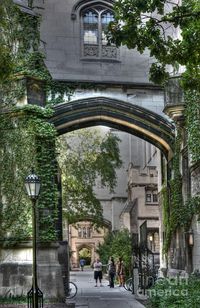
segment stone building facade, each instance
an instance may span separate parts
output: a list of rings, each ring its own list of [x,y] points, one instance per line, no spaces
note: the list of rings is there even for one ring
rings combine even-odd
[[[135,50],[129,50],[124,47],[107,46],[105,34],[106,25],[113,17],[113,0],[90,1],[86,0],[50,0],[46,1],[40,0],[33,0],[34,13],[41,15],[41,49],[45,55],[45,63],[53,79],[67,83],[75,89],[71,96],[66,98],[66,103],[70,100],[98,98],[105,99],[116,99],[116,105],[125,102],[135,106],[141,107],[139,121],[145,117],[144,110],[154,112],[151,116],[165,116],[162,111],[164,106],[163,89],[150,83],[148,77],[148,71],[151,60],[147,50],[142,56]],[[120,215],[123,210],[127,197],[126,189],[128,164],[132,161],[138,165],[137,157],[145,156],[146,142],[136,140],[134,147],[131,140],[134,136],[125,137],[126,131],[118,132],[122,141],[122,155],[126,163],[118,173],[118,186],[114,195],[102,189],[98,189],[105,215],[105,219],[110,221],[113,230],[120,229]],[[16,250],[1,250],[3,268],[1,266],[1,295],[11,286],[13,294],[20,294],[30,286],[30,277],[32,260],[29,249],[25,245],[22,255],[15,259]],[[41,276],[38,280],[39,286],[43,285],[42,289],[46,297],[61,297],[62,288],[56,289],[61,283],[60,278],[63,274],[64,264],[59,252],[64,251],[62,243],[56,243],[56,245],[43,250],[38,259]],[[26,0],[15,0],[25,14],[30,14],[32,10],[28,6],[30,2]],[[138,136],[143,136],[144,128],[131,123],[130,127],[135,130]],[[16,267],[17,287],[11,271],[3,270],[12,266]],[[153,143],[157,144],[150,132],[146,129],[147,140],[151,139]],[[118,129],[118,122],[112,118],[112,129]],[[51,287],[46,282],[48,277],[53,277]],[[26,272],[21,272],[21,267],[26,268]],[[105,125],[99,114],[101,125]],[[56,270],[51,272],[52,267]],[[48,259],[48,264],[44,262]]]
[[[130,104],[130,110],[136,106],[141,108],[137,118],[134,123],[130,122],[130,126],[134,131],[136,136],[126,134],[125,130],[118,133],[122,142],[121,150],[125,164],[118,172],[118,184],[115,194],[110,194],[99,186],[98,192],[104,211],[104,218],[110,222],[113,230],[119,230],[123,225],[137,233],[143,223],[147,220],[147,228],[153,233],[149,233],[149,245],[154,245],[150,248],[157,250],[159,246],[157,232],[158,228],[162,248],[162,235],[163,229],[159,215],[157,202],[149,203],[150,198],[156,201],[155,192],[160,191],[161,185],[160,154],[158,154],[158,164],[149,162],[147,153],[152,153],[156,151],[145,141],[151,141],[153,147],[162,143],[162,133],[156,141],[153,132],[155,126],[145,130],[144,126],[146,122],[145,116],[149,111],[154,112],[149,115],[160,120],[170,117],[173,121],[183,114],[179,102],[177,108],[163,112],[165,103],[163,89],[149,82],[148,73],[151,62],[148,51],[141,55],[135,50],[129,50],[125,47],[116,48],[114,45],[108,46],[105,34],[106,26],[113,17],[113,8],[114,0],[57,0],[34,0],[34,11],[41,15],[41,48],[45,54],[45,63],[53,79],[57,81],[65,82],[74,87],[74,92],[66,99],[65,103],[76,100],[98,98],[105,99],[115,99],[116,109],[120,103],[126,102]],[[21,247],[23,252],[20,257],[17,250],[5,249],[1,251],[1,259],[3,266],[0,273],[1,289],[1,295],[13,284],[16,278],[13,273],[23,278],[27,283],[22,283],[14,289],[13,293],[18,294],[29,284],[31,262],[30,247]],[[45,273],[41,279],[45,293],[50,297],[60,297],[59,290],[56,290],[55,285],[59,285],[59,277],[64,266],[59,255],[59,249],[63,251],[62,243],[48,248],[44,247],[39,259]],[[188,168],[192,195],[199,195],[199,166],[194,166],[188,160]],[[195,243],[193,247],[193,268],[200,268],[199,231],[199,223],[194,219],[193,227]],[[25,0],[15,0],[14,2],[20,5],[25,14],[32,10],[28,6],[31,1]],[[118,129],[119,123],[123,124],[122,119],[118,122],[110,116],[108,124],[112,122],[111,129]],[[53,286],[46,285],[44,279],[49,275],[57,279]],[[105,125],[106,116],[99,113],[96,125]],[[3,268],[9,265],[15,267],[15,272],[6,272]],[[170,101],[166,103],[172,106],[177,104]],[[25,268],[25,272],[20,272],[22,264]],[[190,189],[186,180],[185,190]],[[51,263],[55,271],[51,274]],[[84,240],[83,238],[79,243],[80,248]],[[90,126],[94,125],[95,121],[91,121]],[[126,190],[128,180],[128,195]],[[141,136],[144,140],[136,139]],[[102,241],[102,234],[98,241]],[[131,219],[132,213],[135,220]],[[48,265],[44,260],[49,260]],[[72,248],[75,252],[78,248]],[[81,128],[77,125],[76,129]]]
[[[121,168],[117,171],[117,185],[114,193],[110,194],[109,190],[97,183],[95,189],[96,195],[100,201],[103,209],[103,214],[105,222],[105,228],[99,229],[98,232],[91,226],[91,222],[85,221],[81,221],[75,225],[68,226],[66,221],[64,225],[64,239],[69,240],[71,252],[71,263],[72,267],[77,267],[79,263],[79,251],[83,248],[87,248],[91,253],[91,263],[98,256],[96,251],[100,242],[102,243],[107,232],[120,230],[126,227],[132,233],[140,234],[140,226],[147,220],[147,225],[148,235],[147,233],[148,248],[155,254],[156,262],[159,263],[160,241],[160,224],[158,196],[158,169],[160,151],[154,146],[136,137],[126,133],[115,130],[114,132],[121,140],[119,144],[120,153],[123,164]],[[132,162],[133,160],[136,165],[134,166]]]

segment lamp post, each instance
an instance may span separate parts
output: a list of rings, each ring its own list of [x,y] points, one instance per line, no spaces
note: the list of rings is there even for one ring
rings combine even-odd
[[[28,308],[42,308],[43,306],[43,295],[37,285],[37,260],[36,245],[37,241],[36,224],[36,202],[39,195],[40,189],[40,181],[39,177],[35,174],[33,169],[32,173],[26,177],[25,181],[25,185],[27,193],[32,202],[32,226],[33,232],[32,230],[33,251],[33,265],[32,287],[30,291],[28,293]]]

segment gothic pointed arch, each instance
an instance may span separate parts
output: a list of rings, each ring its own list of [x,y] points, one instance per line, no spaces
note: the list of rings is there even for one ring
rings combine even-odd
[[[104,125],[129,133],[149,142],[154,145],[162,151],[169,161],[173,156],[174,136],[174,128],[173,124],[163,117],[143,107],[119,100],[107,97],[92,97],[84,99],[76,100],[64,104],[56,105],[54,108],[54,114],[50,120],[55,126],[59,135],[82,128],[100,125]]]
[[[85,0],[78,0],[74,5],[71,12],[71,17],[72,19],[76,19],[77,15],[83,9],[87,8],[89,6],[97,5],[101,5],[110,8],[112,8],[115,2],[114,0],[101,0],[97,1]]]
[[[113,1],[107,1],[103,0],[93,1],[82,0],[75,4],[72,10],[71,16],[72,20],[77,20],[78,24],[80,28],[80,37],[81,49],[80,56],[81,60],[104,61],[119,62],[120,55],[119,54],[119,48],[116,48],[115,44],[109,43],[107,37],[106,33],[109,23],[114,20]]]

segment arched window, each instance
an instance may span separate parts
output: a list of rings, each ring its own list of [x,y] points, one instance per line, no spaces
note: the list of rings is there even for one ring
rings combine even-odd
[[[91,10],[87,11],[86,11],[83,16],[83,27],[84,39],[83,37],[84,44],[86,44],[93,45],[93,44],[97,45],[98,43],[99,38],[98,37],[98,15],[95,11]]]
[[[83,58],[104,59],[117,59],[117,48],[113,45],[109,45],[106,36],[106,31],[109,23],[114,20],[114,15],[112,11],[102,6],[94,6],[94,7],[83,10],[81,14],[82,20],[82,32],[83,54]]]

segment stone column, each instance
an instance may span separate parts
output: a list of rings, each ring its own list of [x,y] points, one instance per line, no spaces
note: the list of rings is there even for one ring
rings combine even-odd
[[[0,247],[0,295],[5,296],[5,294],[10,294],[15,296],[20,295],[26,295],[31,288],[32,284],[32,242],[24,242],[12,247]],[[38,286],[43,293],[45,298],[55,299],[59,301],[62,301],[64,297],[63,278],[63,273],[69,273],[68,268],[68,260],[66,244],[62,245],[66,248],[61,250],[62,243],[55,242],[53,243],[38,243],[37,252],[37,268]]]

